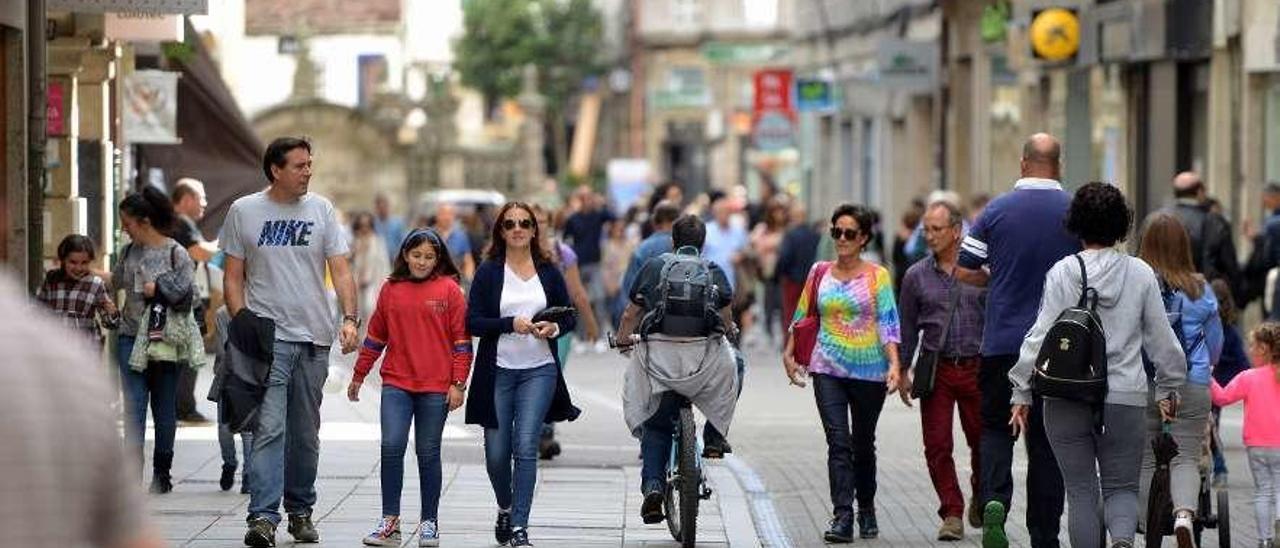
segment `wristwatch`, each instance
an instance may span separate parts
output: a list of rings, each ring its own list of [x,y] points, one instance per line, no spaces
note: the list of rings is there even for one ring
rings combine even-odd
[[[359,329],[361,326],[361,321],[359,316],[353,314],[343,315],[343,322],[351,322]]]
[[[458,381],[454,381],[450,384],[464,392],[466,391],[466,383],[462,379]]]

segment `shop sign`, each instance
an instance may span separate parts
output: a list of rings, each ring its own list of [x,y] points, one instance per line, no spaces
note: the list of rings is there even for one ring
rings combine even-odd
[[[805,78],[799,78],[796,85],[796,101],[797,109],[802,112],[823,111],[833,110],[836,106],[834,87],[831,82],[823,79]]]
[[[1031,24],[1029,28],[1030,41],[1035,58],[1051,62],[1067,61],[1075,56],[1080,47],[1080,24],[1075,9],[1055,7],[1046,9],[1033,11]]]
[[[795,125],[791,117],[780,111],[772,111],[757,116],[752,133],[753,143],[757,149],[765,151],[774,151],[792,147],[795,140]]]
[[[180,144],[176,129],[177,87],[179,73],[155,70],[139,70],[127,75],[124,79],[124,98],[123,135],[128,143]]]
[[[885,40],[879,44],[877,54],[878,81],[883,86],[895,90],[920,92],[933,90],[936,84],[939,50],[937,42],[924,42],[896,40]]]
[[[128,12],[126,13],[107,13],[104,17],[104,36],[109,39],[136,41],[173,42],[181,42],[184,38],[184,29],[183,18],[179,15],[148,12]]]
[[[46,9],[51,10],[60,10],[83,13],[140,13],[138,12],[165,14],[194,15],[203,15],[208,13],[208,0],[47,0]]]
[[[712,63],[721,64],[758,64],[769,63],[785,55],[788,50],[784,45],[769,43],[742,44],[712,41],[705,44],[701,47],[702,56]]]
[[[63,83],[57,82],[48,82],[47,89],[46,130],[46,135],[50,137],[66,136],[66,106]]]
[[[711,98],[710,91],[706,83],[705,73],[702,68],[690,66],[673,67],[667,71],[665,82],[650,91],[648,101],[651,107],[657,110],[691,108],[705,108],[711,105]]]
[[[771,69],[758,71],[754,74],[754,110],[757,115],[770,111],[783,111],[789,113],[795,110],[792,98],[793,72],[787,69]]]

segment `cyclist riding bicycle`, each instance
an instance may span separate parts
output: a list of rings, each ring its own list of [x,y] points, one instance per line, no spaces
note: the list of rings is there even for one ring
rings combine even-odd
[[[676,393],[691,401],[708,419],[703,438],[709,455],[723,455],[724,436],[732,419],[741,382],[733,351],[725,335],[734,330],[731,314],[732,292],[724,271],[699,255],[707,232],[701,219],[687,214],[676,220],[671,231],[675,251],[650,260],[643,266],[629,294],[630,301],[622,317],[618,338],[626,342],[636,333],[640,338],[624,378],[623,404],[625,420],[633,435],[640,439],[642,456],[641,490],[644,498],[641,508],[642,520],[647,524],[663,522],[663,488],[679,401]]]

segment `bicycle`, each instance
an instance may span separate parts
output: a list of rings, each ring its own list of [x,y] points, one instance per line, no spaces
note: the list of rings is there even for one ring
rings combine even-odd
[[[697,434],[692,405],[689,399],[672,391],[672,396],[677,398],[678,408],[671,453],[668,459],[664,488],[664,511],[669,532],[676,541],[686,548],[695,547],[697,532],[697,519],[700,501],[709,499],[713,492],[706,484],[703,466],[701,442]],[[612,332],[607,337],[609,347],[627,354],[641,341],[639,335],[632,335],[628,341],[618,341]]]

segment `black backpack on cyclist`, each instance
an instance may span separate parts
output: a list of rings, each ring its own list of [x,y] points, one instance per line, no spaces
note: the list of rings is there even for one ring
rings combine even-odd
[[[1035,362],[1035,369],[1031,381],[1032,389],[1037,395],[1081,402],[1097,406],[1103,404],[1108,391],[1107,376],[1106,337],[1097,310],[1098,295],[1095,289],[1089,287],[1084,260],[1077,253],[1076,258],[1081,270],[1081,294],[1076,305],[1065,309],[1057,318],[1046,334]]]
[[[719,300],[719,290],[712,277],[709,264],[694,247],[687,246],[661,256],[663,262],[655,295],[657,302],[648,304],[648,310],[642,320],[640,334],[647,335],[657,333],[671,336],[692,337],[703,337],[711,335],[723,326],[716,304]]]

